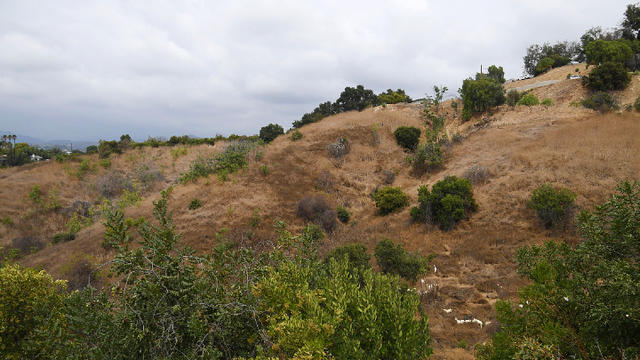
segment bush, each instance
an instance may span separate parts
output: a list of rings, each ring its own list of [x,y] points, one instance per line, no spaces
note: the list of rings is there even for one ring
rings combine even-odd
[[[359,243],[354,243],[346,245],[337,247],[331,250],[325,257],[325,263],[329,263],[331,259],[335,259],[336,261],[340,261],[346,257],[348,258],[349,264],[351,267],[358,268],[362,268],[367,269],[371,267],[370,262],[370,256],[367,252],[367,248],[363,244]]]
[[[284,134],[284,130],[281,125],[271,123],[271,124],[265,126],[260,129],[259,137],[266,143],[270,143],[272,141],[278,136],[282,134]]]
[[[469,120],[474,113],[480,113],[502,104],[506,101],[503,85],[499,82],[487,78],[478,80],[468,79],[464,80],[460,93],[463,103],[462,115],[464,121]]]
[[[550,228],[569,220],[573,214],[574,206],[574,202],[576,195],[568,189],[562,188],[557,189],[548,184],[543,184],[534,190],[527,205],[531,209],[535,210],[538,216],[546,228]]]
[[[263,176],[267,176],[269,173],[269,169],[267,165],[265,164],[264,164],[260,166],[260,170]]]
[[[111,166],[111,160],[109,159],[101,159],[99,163],[101,167],[103,167],[105,169],[109,169]]]
[[[333,232],[336,226],[336,211],[328,204],[323,196],[318,195],[313,197],[308,196],[299,201],[297,207],[297,216],[305,220],[321,226],[327,233]]]
[[[549,98],[545,98],[541,103],[543,105],[547,107],[552,106],[553,104],[553,100]]]
[[[517,90],[513,89],[507,92],[506,97],[506,104],[513,107],[517,104],[520,99],[521,95]]]
[[[636,111],[640,111],[640,96],[638,96],[635,101],[633,105],[633,106]]]
[[[128,180],[124,176],[122,172],[116,171],[111,171],[98,179],[96,183],[96,189],[101,196],[111,199],[121,194],[125,190],[133,191],[133,184]]]
[[[596,91],[621,90],[625,89],[631,81],[631,77],[624,66],[623,64],[612,62],[607,62],[598,66],[592,70],[588,77],[583,80],[586,86],[590,89]]]
[[[194,210],[199,208],[202,206],[201,201],[197,198],[195,198],[191,200],[188,208],[190,209],[188,210]]]
[[[387,93],[382,93],[378,95],[378,103],[385,104],[394,104],[398,103],[411,102],[411,98],[405,94],[405,91],[401,89],[397,89],[396,91],[389,89],[385,92]]]
[[[426,171],[440,167],[444,160],[443,154],[440,145],[435,142],[431,142],[424,144],[419,144],[411,161],[414,173],[418,175],[424,174]]]
[[[379,213],[384,216],[403,208],[408,205],[408,199],[407,195],[403,192],[401,188],[397,187],[386,186],[377,190],[373,195],[374,200]]]
[[[205,177],[212,173],[216,173],[221,180],[226,180],[228,174],[233,173],[242,168],[246,167],[248,163],[247,156],[257,145],[255,141],[249,140],[240,140],[230,142],[226,147],[224,151],[210,158],[205,158],[199,157],[191,163],[190,168],[187,172],[180,175],[179,180],[183,183],[194,180],[201,177]]]
[[[518,105],[531,106],[537,105],[539,104],[539,100],[534,94],[530,93],[523,95],[518,102]]]
[[[394,135],[399,146],[400,146],[407,150],[414,151],[419,142],[421,130],[415,127],[400,126],[394,131]]]
[[[416,281],[418,277],[428,273],[428,265],[429,259],[418,254],[410,253],[400,245],[396,245],[390,239],[383,239],[376,245],[374,253],[378,264],[383,272],[389,274],[398,275],[410,281]]]
[[[88,146],[87,146],[85,151],[87,155],[88,154],[91,154],[98,153],[98,146],[94,145],[90,145]]]
[[[113,153],[121,154],[122,150],[118,141],[112,140],[113,141],[100,140],[99,142],[98,149],[99,157],[103,159],[108,157]]]
[[[327,151],[328,149],[329,154],[335,158],[339,158],[344,156],[350,152],[350,146],[349,142],[346,137],[343,137],[336,140],[336,143],[331,144],[327,146]]]
[[[303,134],[297,129],[293,131],[291,135],[291,139],[292,141],[296,141],[301,139],[303,138]]]
[[[318,176],[314,181],[314,185],[316,189],[324,191],[328,193],[332,193],[336,184],[336,180],[334,176],[330,172],[325,170],[325,171],[321,172]]]
[[[334,104],[337,112],[344,112],[354,110],[362,111],[367,107],[379,104],[378,103],[378,98],[372,90],[365,89],[362,85],[358,85],[356,88],[346,87]]]
[[[540,60],[536,65],[534,75],[537,76],[542,74],[552,69],[554,63],[554,59],[549,57],[545,57]]]
[[[410,215],[414,221],[425,222],[437,225],[443,230],[449,230],[453,228],[456,223],[468,217],[471,212],[476,211],[477,205],[473,197],[471,182],[467,179],[450,176],[434,184],[430,192],[427,185],[420,186],[418,190],[418,198],[419,206],[412,208]]]
[[[75,239],[75,234],[71,232],[67,232],[65,233],[59,233],[53,236],[52,241],[53,244],[57,244],[57,243],[70,241]]]
[[[342,206],[338,206],[336,211],[338,219],[343,223],[348,223],[350,219],[350,214],[347,209]]]
[[[599,111],[606,112],[611,110],[615,110],[619,108],[618,100],[611,94],[603,91],[600,91],[593,94],[588,98],[582,101],[581,103],[584,107]]]

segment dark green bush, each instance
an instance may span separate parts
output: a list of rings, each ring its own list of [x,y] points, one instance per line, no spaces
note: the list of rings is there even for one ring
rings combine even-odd
[[[338,206],[336,211],[338,219],[343,223],[348,223],[350,219],[350,214],[348,210],[342,206]]]
[[[596,40],[587,44],[585,50],[587,63],[593,65],[600,65],[609,62],[613,62],[621,64],[625,64],[625,62],[633,58],[634,52],[629,45],[627,45],[624,41],[616,40],[611,41],[607,40]]]
[[[467,179],[449,176],[433,185],[431,192],[426,185],[420,186],[418,190],[418,196],[419,206],[412,208],[410,215],[414,221],[434,224],[445,230],[452,229],[457,222],[468,217],[470,213],[477,209],[477,205],[473,197],[472,187],[471,182]]]
[[[518,102],[518,105],[531,106],[538,105],[539,103],[539,99],[534,94],[530,93],[523,95]]]
[[[581,103],[584,107],[599,111],[605,112],[619,108],[618,100],[611,94],[603,91],[599,91],[594,93],[588,98],[582,101]]]
[[[57,243],[70,241],[75,239],[75,234],[71,232],[67,232],[69,233],[59,233],[53,236],[52,241],[53,244],[57,244]]]
[[[386,186],[377,190],[373,195],[374,200],[378,209],[379,214],[383,215],[387,215],[395,211],[403,208],[408,205],[408,199],[407,195],[403,192],[401,188],[397,187]]]
[[[354,88],[350,87],[346,87],[334,104],[334,106],[337,112],[344,112],[354,110],[361,111],[370,106],[377,105],[378,103],[378,98],[372,90],[366,89],[361,85],[358,85]]]
[[[201,201],[197,198],[195,198],[191,200],[188,208],[190,209],[188,210],[194,210],[199,208],[202,206]]]
[[[367,248],[363,244],[359,243],[353,243],[337,247],[333,249],[326,255],[325,259],[325,263],[329,263],[331,259],[335,259],[339,261],[346,257],[348,258],[350,266],[356,268],[370,268],[370,256],[367,252]]]
[[[631,81],[631,77],[623,64],[614,62],[607,62],[598,66],[592,70],[588,77],[583,80],[584,84],[590,89],[596,91],[621,90],[625,89]]]
[[[576,195],[568,189],[562,188],[555,188],[548,184],[543,184],[534,190],[527,205],[531,209],[535,210],[538,216],[546,228],[550,228],[569,220],[573,214]]]
[[[460,93],[463,103],[463,107],[462,114],[463,120],[469,120],[474,113],[480,113],[502,104],[506,101],[504,89],[502,83],[486,78],[477,80],[469,79],[464,80]]]
[[[405,91],[401,89],[398,89],[395,91],[388,89],[385,94],[384,92],[378,95],[378,103],[385,104],[394,104],[398,103],[411,102],[411,98],[405,94]]]
[[[390,239],[383,239],[376,245],[374,253],[378,264],[384,273],[398,275],[410,281],[416,281],[418,277],[428,273],[428,268],[429,258],[414,253],[410,253],[400,245],[396,245]]]
[[[295,129],[291,134],[291,139],[292,141],[296,141],[302,139],[303,135],[298,129]]]
[[[260,129],[259,137],[265,142],[263,143],[269,143],[274,140],[277,136],[284,134],[284,129],[280,125],[272,123],[266,126],[265,126]]]
[[[99,141],[98,149],[99,157],[102,158],[108,158],[112,153],[116,153],[120,154],[122,151],[119,142],[114,140],[110,141],[102,140]]]
[[[415,127],[401,126],[394,131],[394,135],[399,146],[400,146],[407,150],[414,151],[419,142],[421,130]]]
[[[98,153],[98,147],[95,145],[89,145],[91,146],[87,146],[85,151],[87,154],[91,154]]]
[[[491,65],[488,69],[488,73],[487,75],[489,79],[496,81],[500,83],[505,83],[504,71],[502,66]]]
[[[541,104],[548,107],[553,105],[553,100],[550,98],[546,98],[542,100]]]
[[[521,93],[514,89],[507,91],[506,98],[506,104],[513,107],[517,104],[521,97]]]

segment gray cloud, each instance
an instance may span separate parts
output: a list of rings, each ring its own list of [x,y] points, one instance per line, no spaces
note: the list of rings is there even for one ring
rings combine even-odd
[[[47,138],[113,138],[128,132],[138,139],[150,135],[193,134],[204,136],[233,133],[252,134],[271,121],[286,127],[320,102],[335,99],[344,87],[362,84],[378,92],[391,88],[404,88],[413,97],[421,97],[436,84],[447,85],[454,94],[462,80],[478,71],[480,65],[503,65],[508,77],[519,77],[522,71],[522,58],[528,44],[576,39],[590,26],[614,26],[621,20],[626,2],[576,1],[410,1],[239,1],[227,2],[196,0],[184,1],[71,1],[0,0],[0,97],[0,130]]]

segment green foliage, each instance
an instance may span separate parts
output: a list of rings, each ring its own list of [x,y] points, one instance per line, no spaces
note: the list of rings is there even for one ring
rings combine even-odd
[[[172,149],[171,150],[172,159],[175,161],[176,160],[181,156],[187,155],[187,148],[184,146],[180,146]]]
[[[540,59],[535,68],[534,75],[537,76],[546,72],[552,69],[554,63],[554,59],[550,57],[545,57],[541,59]]]
[[[431,190],[425,185],[419,187],[418,192],[418,196],[419,206],[412,208],[410,213],[411,217],[414,221],[434,224],[445,230],[450,230],[461,220],[468,218],[469,214],[477,209],[477,205],[473,197],[471,182],[467,179],[453,176],[449,176],[444,179],[434,184]]]
[[[70,241],[75,239],[75,233],[69,232],[65,232],[67,233],[59,233],[53,236],[52,241],[53,244],[57,244],[57,243]]]
[[[221,179],[225,179],[228,174],[234,173],[240,169],[245,168],[248,163],[248,154],[258,145],[254,142],[250,141],[235,141],[228,144],[223,152],[209,158],[198,157],[195,161],[191,163],[190,168],[187,172],[182,174],[179,178],[180,182],[184,183],[195,180],[201,177],[205,177],[213,173],[217,174]]]
[[[633,107],[635,110],[640,112],[640,96],[638,96],[635,101],[633,105]]]
[[[460,91],[463,103],[463,107],[462,114],[463,120],[469,120],[474,113],[481,113],[487,111],[492,108],[502,104],[506,101],[504,89],[502,83],[489,79],[480,78],[479,80],[467,79],[463,81],[463,85]]]
[[[322,103],[317,107],[310,113],[305,113],[300,120],[296,120],[292,124],[294,128],[299,128],[306,124],[313,123],[319,121],[323,118],[331,115],[338,114],[339,110],[336,104],[327,101],[327,102]]]
[[[274,140],[277,136],[284,134],[284,130],[281,125],[271,123],[261,128],[260,131],[259,136],[261,140],[265,143],[269,143]]]
[[[538,216],[546,228],[550,228],[569,220],[573,212],[576,195],[568,189],[562,188],[555,188],[548,184],[543,184],[534,190],[527,205],[529,208],[535,210]]]
[[[101,159],[99,163],[101,167],[103,167],[105,169],[109,169],[111,166],[111,160],[109,159]]]
[[[520,99],[522,95],[517,90],[513,89],[507,92],[506,97],[506,104],[513,107],[517,104]]]
[[[617,41],[596,40],[591,42],[585,47],[586,59],[588,64],[593,65],[598,65],[610,62],[614,62],[623,65],[633,57],[634,53],[630,46],[623,41],[615,40]]]
[[[65,358],[63,351],[67,340],[66,336],[65,295],[66,286],[64,281],[59,280],[55,281],[46,272],[28,268],[22,268],[17,265],[6,265],[0,268],[0,351],[5,359],[54,359]]]
[[[13,226],[14,224],[13,220],[8,216],[4,216],[1,220],[0,218],[0,223],[1,223],[7,226]]]
[[[416,281],[418,277],[425,275],[428,271],[429,257],[424,257],[415,253],[410,253],[400,245],[397,245],[392,241],[388,239],[383,239],[376,245],[374,253],[378,264],[383,272],[387,274],[398,275],[410,281]]]
[[[519,105],[530,106],[538,105],[539,103],[539,99],[535,95],[531,93],[527,93],[521,97],[517,104]]]
[[[403,147],[405,149],[410,151],[414,151],[419,142],[420,137],[421,133],[420,129],[415,127],[401,126],[394,131],[394,135],[399,146]]]
[[[370,106],[377,105],[378,103],[378,98],[372,90],[366,89],[361,85],[358,85],[354,88],[350,87],[346,87],[334,104],[337,113],[355,110],[361,111]]]
[[[337,206],[336,215],[337,213],[337,218],[343,223],[348,223],[350,219],[350,215],[351,216],[349,212],[345,207],[341,206]]]
[[[584,78],[584,84],[590,89],[596,91],[621,90],[625,89],[631,81],[631,77],[624,66],[623,64],[612,62],[605,62],[592,70],[587,78]]]
[[[384,216],[401,209],[408,205],[408,199],[407,195],[403,192],[401,188],[397,187],[386,186],[379,189],[373,194],[373,198],[376,204],[379,214]]]
[[[298,129],[295,129],[291,134],[291,139],[292,141],[296,141],[302,139],[303,135]]]
[[[269,173],[269,169],[267,165],[266,164],[262,164],[264,165],[261,165],[260,170],[263,176],[267,176]]]
[[[188,207],[190,211],[191,210],[195,210],[201,207],[202,206],[201,201],[197,198],[193,198],[190,202]]]
[[[346,256],[349,266],[356,268],[365,269],[371,268],[370,261],[370,256],[367,252],[367,247],[360,243],[353,243],[341,246],[332,249],[325,257],[325,263],[329,264],[332,259],[338,262],[342,261]]]
[[[586,99],[580,102],[584,107],[603,112],[606,112],[611,110],[615,110],[619,108],[618,100],[611,94],[607,92],[603,91],[599,91],[594,93]]]
[[[85,153],[88,154],[93,154],[98,153],[98,146],[94,145],[90,145],[86,147]]]
[[[527,74],[534,76],[538,76],[537,69],[546,71],[549,68],[546,66],[538,66],[543,58],[548,58],[552,60],[551,67],[554,68],[566,65],[573,59],[578,60],[581,56],[581,49],[580,45],[574,42],[559,42],[553,45],[546,43],[541,45],[535,44],[530,46],[527,50],[526,54],[523,59],[524,61],[524,69]]]
[[[499,301],[496,306],[498,320],[501,324],[501,330],[494,335],[488,346],[480,348],[479,359],[514,358],[517,352],[553,352],[558,359],[574,358],[591,359],[602,358],[633,359],[640,356],[640,260],[640,226],[640,183],[622,182],[611,198],[592,212],[582,212],[577,219],[578,229],[583,239],[574,248],[562,242],[549,242],[540,246],[528,246],[517,252],[518,272],[532,283],[519,291],[519,305]]]
[[[83,217],[77,214],[79,213],[74,213],[74,215],[67,221],[66,226],[67,231],[71,234],[75,234],[84,228],[89,226],[93,224],[93,220],[92,217]]]
[[[389,89],[387,91],[382,93],[378,95],[378,103],[385,104],[394,104],[398,103],[411,102],[411,98],[405,94],[405,91],[401,89],[397,89],[396,91]]]
[[[427,171],[441,166],[444,160],[443,154],[440,145],[435,142],[430,142],[426,144],[419,144],[411,161],[412,166],[414,173],[418,175],[423,174]]]
[[[542,100],[541,104],[548,107],[553,105],[553,100],[550,98],[546,98]]]
[[[117,206],[121,209],[125,209],[130,206],[135,205],[137,206],[142,199],[142,198],[138,191],[134,190],[131,191],[127,189],[124,189],[120,197],[117,202]]]
[[[101,140],[99,141],[98,150],[99,156],[101,159],[108,158],[112,153],[116,153],[118,154],[122,153],[122,150],[118,141],[113,140],[111,141]]]
[[[625,38],[636,39],[640,38],[638,35],[640,34],[640,5],[636,4],[628,4],[624,14],[624,19],[622,23],[623,31],[623,35]]]
[[[497,82],[501,83],[505,83],[504,72],[503,67],[501,66],[499,67],[495,65],[491,65],[488,69],[488,75],[487,73],[488,78]]]

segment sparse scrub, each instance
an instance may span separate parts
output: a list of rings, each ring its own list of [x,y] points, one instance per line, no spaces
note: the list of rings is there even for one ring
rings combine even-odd
[[[303,138],[303,134],[297,129],[295,129],[291,134],[291,140],[293,141],[297,141]]]
[[[111,166],[111,160],[107,158],[108,159],[101,159],[99,162],[100,166],[105,169],[109,169]]]
[[[539,99],[535,95],[531,93],[528,93],[523,95],[520,99],[517,104],[519,105],[530,106],[538,105],[539,103]]]
[[[415,127],[401,126],[394,131],[394,135],[399,146],[405,149],[410,151],[414,151],[419,142],[421,133],[420,129]]]
[[[346,155],[350,152],[350,144],[346,137],[343,137],[336,140],[336,143],[333,143],[327,146],[327,149],[330,155],[334,158],[340,158]]]
[[[201,207],[202,206],[201,201],[197,198],[193,198],[190,202],[189,207],[188,205],[189,210],[195,210]]]
[[[327,202],[323,196],[317,195],[313,197],[308,196],[299,201],[297,207],[297,216],[305,220],[321,226],[327,233],[333,232],[336,226],[336,212]]]
[[[64,233],[59,233],[53,236],[52,241],[53,244],[55,244],[63,242],[71,241],[75,239],[75,234],[70,232],[66,232]]]
[[[444,158],[442,150],[439,144],[434,142],[430,142],[425,144],[419,144],[411,160],[413,170],[416,175],[421,175],[430,170],[440,167],[444,163]]]
[[[345,224],[349,222],[351,216],[349,212],[346,208],[342,206],[338,206],[336,210],[337,216],[340,221]]]
[[[328,171],[322,171],[314,181],[314,186],[319,190],[329,193],[333,192],[336,184],[336,180],[334,176]]]
[[[131,190],[125,189],[120,197],[117,202],[117,206],[121,209],[124,209],[130,206],[135,205],[137,206],[142,199],[142,198],[138,192],[135,189]]]
[[[553,104],[553,100],[549,98],[546,98],[542,100],[541,104],[547,107],[552,106]]]
[[[2,223],[4,225],[9,226],[9,227],[14,225],[14,223],[12,219],[8,216],[6,216],[1,219],[0,218],[0,223]]]
[[[589,97],[581,102],[582,106],[587,108],[592,109],[597,111],[606,112],[619,109],[619,103],[618,99],[611,94],[607,92],[603,91],[599,91],[594,93]]]
[[[408,199],[407,195],[403,192],[401,188],[397,187],[386,186],[379,189],[373,194],[373,198],[376,204],[379,214],[384,216],[401,209],[408,205]]]
[[[172,158],[174,161],[178,159],[181,156],[187,155],[187,149],[185,146],[181,146],[179,147],[178,147],[171,149],[171,154]]]
[[[415,253],[410,253],[400,245],[397,245],[392,241],[388,239],[383,239],[376,245],[374,253],[378,264],[383,273],[389,274],[398,275],[410,281],[416,281],[418,277],[422,276],[428,272],[428,264],[430,259]]]
[[[367,252],[367,248],[363,244],[359,243],[353,243],[337,247],[331,250],[325,257],[325,263],[328,264],[332,258],[336,260],[336,261],[340,261],[346,257],[348,259],[350,267],[356,268],[367,269],[371,267],[370,262],[370,256]]]
[[[29,235],[25,235],[12,239],[11,243],[11,247],[19,250],[23,254],[28,254],[32,252],[37,251],[44,248],[45,244],[41,240],[35,236]]]
[[[247,157],[252,150],[257,146],[256,142],[248,141],[236,141],[228,144],[223,152],[211,158],[205,158],[199,157],[190,165],[190,169],[179,178],[182,183],[195,180],[201,177],[205,177],[214,172],[222,181],[226,180],[228,174],[234,173],[240,169],[245,168],[248,163]]]
[[[474,185],[478,184],[485,183],[491,175],[489,170],[483,166],[478,164],[474,164],[463,173],[462,177],[470,181]]]
[[[153,164],[142,164],[138,167],[137,167],[134,173],[136,184],[141,191],[145,192],[151,190],[154,184],[157,182],[164,180],[164,176],[161,171],[154,167]]]
[[[569,220],[573,214],[576,195],[568,189],[562,188],[555,188],[548,184],[543,184],[534,190],[527,204],[528,208],[535,210],[539,218],[547,229]]]
[[[468,217],[471,212],[476,211],[477,205],[473,197],[472,187],[471,182],[467,179],[450,176],[434,184],[431,190],[425,185],[419,187],[418,192],[418,196],[419,206],[411,208],[411,217],[414,221],[430,223],[438,226],[443,230],[449,230],[453,228],[457,222]]]
[[[383,184],[388,185],[392,185],[395,180],[395,173],[392,171],[387,170],[383,170],[382,175],[382,180]]]
[[[133,190],[133,184],[125,178],[123,173],[118,171],[111,171],[98,179],[96,183],[96,189],[100,195],[106,198],[110,199],[118,196],[125,190]]]

